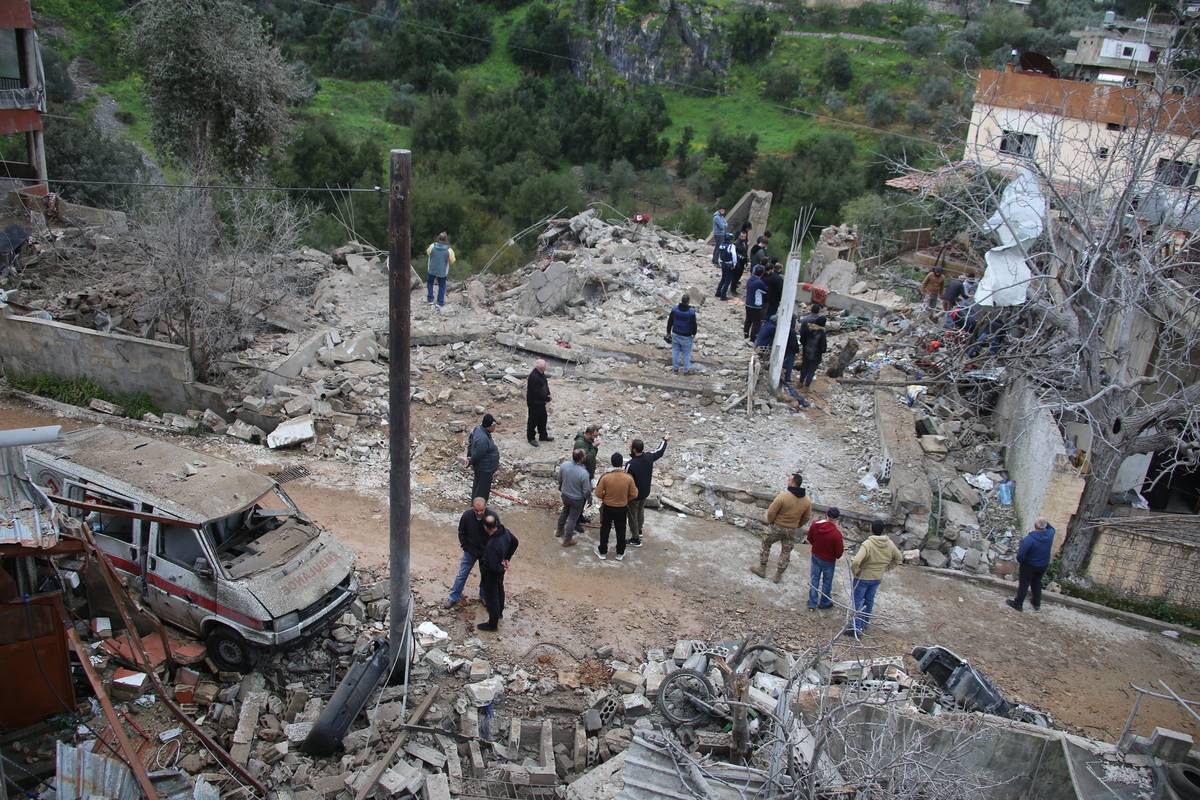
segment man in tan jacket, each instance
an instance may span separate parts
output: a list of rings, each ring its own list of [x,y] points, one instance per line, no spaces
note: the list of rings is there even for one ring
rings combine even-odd
[[[884,532],[884,522],[876,520],[871,525],[872,534],[860,545],[851,563],[853,599],[855,611],[853,622],[844,629],[841,635],[852,635],[856,638],[860,637],[870,622],[876,596],[883,574],[902,563],[903,555],[899,549]]]
[[[612,468],[602,476],[595,487],[594,494],[601,502],[601,530],[600,543],[593,549],[599,559],[606,560],[607,556],[609,532],[612,527],[616,527],[617,539],[616,561],[624,560],[626,545],[626,527],[629,503],[638,497],[638,491],[633,476],[623,470],[624,458],[619,452],[613,454],[611,458]]]
[[[810,521],[812,502],[806,495],[806,491],[802,486],[803,476],[799,473],[795,473],[789,477],[787,489],[779,493],[768,508],[766,520],[771,529],[763,534],[760,555],[760,566],[751,568],[751,572],[760,577],[765,578],[772,545],[778,541],[781,545],[781,551],[776,572],[773,579],[775,583],[779,583],[790,562],[790,556],[798,530]]]

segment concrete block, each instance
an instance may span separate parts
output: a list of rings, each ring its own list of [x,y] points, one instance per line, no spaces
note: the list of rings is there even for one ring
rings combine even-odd
[[[314,418],[310,415],[304,415],[281,423],[267,438],[267,445],[273,450],[296,445],[314,439],[316,435]]]
[[[582,724],[587,734],[592,735],[598,733],[603,726],[601,714],[598,709],[592,708],[584,712],[582,716]]]
[[[1154,727],[1150,737],[1150,744],[1152,753],[1166,763],[1182,763],[1186,758],[1194,743],[1192,737],[1184,733],[1161,727]]]
[[[425,779],[424,792],[425,800],[450,800],[451,794],[448,779],[446,775],[439,773],[427,775]]]
[[[611,680],[612,685],[623,693],[639,692],[643,690],[645,686],[645,677],[639,674],[625,670],[619,670],[613,673]]]
[[[445,766],[446,758],[444,754],[440,751],[425,745],[410,741],[405,744],[404,751],[410,755],[429,765],[433,770],[440,770]]]
[[[936,568],[942,568],[946,566],[948,559],[946,555],[935,549],[925,549],[920,551],[921,560],[928,566]]]

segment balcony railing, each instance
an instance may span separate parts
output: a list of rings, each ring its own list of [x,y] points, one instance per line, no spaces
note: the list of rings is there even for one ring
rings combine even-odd
[[[43,87],[22,87],[18,79],[0,77],[0,109],[31,109],[45,111],[45,96]]]

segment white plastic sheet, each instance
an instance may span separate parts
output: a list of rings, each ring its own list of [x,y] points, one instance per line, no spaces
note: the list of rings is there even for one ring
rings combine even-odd
[[[1044,229],[1047,205],[1040,181],[1032,171],[1023,167],[1003,193],[996,213],[985,223],[985,232],[995,233],[1001,244],[985,253],[987,268],[976,290],[975,303],[985,306],[1012,306],[1024,303],[1029,280],[1032,274],[1024,256],[1026,245],[1038,237]]]

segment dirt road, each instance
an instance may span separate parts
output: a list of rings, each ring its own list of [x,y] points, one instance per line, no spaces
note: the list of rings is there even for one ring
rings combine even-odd
[[[670,646],[676,638],[729,639],[749,630],[772,631],[787,646],[799,649],[839,632],[845,612],[806,612],[808,549],[799,545],[781,585],[753,577],[747,569],[757,560],[758,539],[732,526],[663,512],[647,512],[646,547],[630,550],[625,562],[598,562],[590,547],[598,532],[591,528],[576,548],[562,549],[553,537],[553,516],[547,511],[499,509],[503,519],[522,541],[508,581],[509,606],[502,635],[484,640],[493,660],[517,664],[539,642],[553,642],[582,657],[603,642],[632,657],[648,647]],[[1012,612],[997,591],[912,567],[903,567],[887,577],[879,595],[876,621],[861,646],[872,655],[907,653],[913,645],[935,643],[950,647],[988,674],[1011,697],[1051,712],[1059,724],[1089,736],[1112,739],[1118,734],[1132,702],[1130,681],[1146,687],[1161,679],[1187,695],[1200,685],[1200,647],[1050,604],[1039,614]],[[467,602],[451,612],[440,608],[460,555],[455,530],[458,514],[419,509],[414,514],[412,536],[413,583],[418,602],[416,620],[432,619],[460,640],[474,634],[473,624],[485,616],[478,602]],[[365,570],[382,574],[387,562],[387,502],[383,493],[362,493],[298,479],[286,487],[304,510],[355,547]],[[1200,735],[1194,722],[1174,706],[1155,701],[1144,704],[1136,726],[1142,734],[1159,725]],[[43,412],[7,402],[0,405],[0,428],[55,422]],[[835,581],[835,595],[845,603],[848,581],[843,567]],[[468,585],[468,599],[477,587],[477,573]],[[857,651],[842,643],[839,650],[850,657]]]

